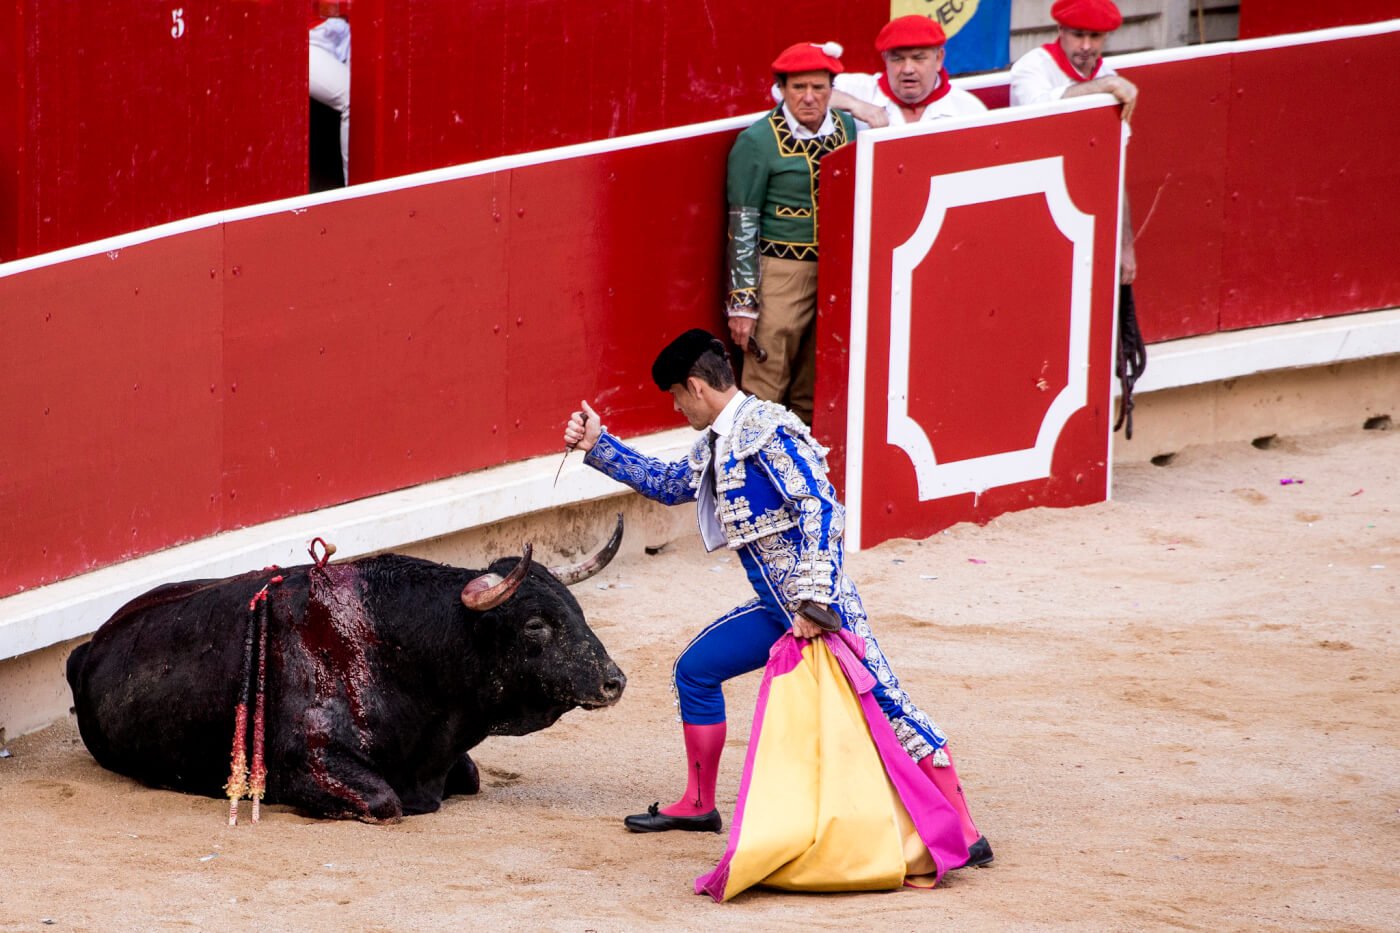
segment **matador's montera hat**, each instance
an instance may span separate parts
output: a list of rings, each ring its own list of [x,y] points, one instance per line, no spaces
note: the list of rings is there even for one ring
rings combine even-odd
[[[702,329],[695,328],[687,331],[676,338],[660,351],[652,366],[652,378],[660,390],[667,391],[673,385],[685,382],[697,360],[708,350],[727,360],[728,354],[724,344],[712,334]]]

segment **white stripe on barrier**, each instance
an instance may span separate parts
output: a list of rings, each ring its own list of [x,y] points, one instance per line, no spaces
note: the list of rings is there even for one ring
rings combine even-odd
[[[162,583],[229,576],[271,565],[290,566],[307,563],[308,543],[317,535],[337,545],[337,560],[374,553],[558,507],[623,494],[626,488],[582,463],[581,456],[570,457],[556,488],[553,482],[562,452],[517,462],[216,535],[0,599],[0,661],[91,633],[128,600]],[[686,456],[696,433],[687,427],[649,435],[631,442],[645,454],[672,460]]]
[[[739,131],[764,115],[765,110],[739,116],[445,167],[334,190],[205,214],[6,263],[0,263],[0,278],[45,266],[119,250],[183,232],[284,211],[301,211],[310,207],[522,167],[717,133]],[[1381,22],[1254,39],[1146,51],[1105,58],[1114,68],[1138,66],[1362,37],[1400,31],[1400,18]],[[953,85],[967,90],[1007,84],[1009,72],[954,78]],[[958,116],[916,125],[917,129],[950,129],[965,125]],[[1009,118],[1014,119],[1033,109],[1028,106]],[[1047,106],[1064,107],[1066,102],[1057,102]]]
[[[1105,57],[1105,62],[1116,69],[1161,63],[1182,61],[1222,54],[1238,54],[1371,36],[1400,31],[1400,18],[1369,24],[1344,26],[1299,33],[1294,33],[1225,42],[1200,44],[1137,52]]]
[[[868,308],[871,208],[873,180],[873,138],[868,132],[858,135],[857,141],[852,242],[849,348],[849,365],[847,379],[847,395],[845,469],[846,511],[845,546],[852,551],[860,551],[862,527],[861,517],[864,462],[864,420],[867,358],[869,353]]]
[[[0,264],[0,278],[103,253],[110,253],[181,233],[204,229],[212,226],[285,212],[299,213],[317,205],[350,200],[519,168],[586,156],[620,151],[716,133],[735,132],[748,126],[764,115],[765,111],[736,117],[485,160],[384,179],[325,192],[303,195],[200,215],[43,254]]]
[[[1326,365],[1377,357],[1400,354],[1400,307],[1384,310],[1209,334],[1149,344],[1147,369],[1135,385],[1135,394],[1195,385],[1274,371]],[[1114,380],[1114,396],[1120,391]]]

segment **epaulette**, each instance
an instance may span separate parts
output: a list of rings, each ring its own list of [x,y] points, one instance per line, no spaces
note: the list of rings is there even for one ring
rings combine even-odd
[[[737,460],[744,460],[754,455],[768,443],[780,427],[796,440],[809,446],[824,463],[827,450],[815,440],[806,424],[799,418],[783,406],[756,398],[742,406],[738,413],[732,433],[732,453]]]
[[[709,464],[710,456],[707,433],[702,431],[693,444],[688,454],[688,463],[694,475],[698,474],[705,470]],[[692,477],[692,488],[698,487],[699,479],[697,475]]]

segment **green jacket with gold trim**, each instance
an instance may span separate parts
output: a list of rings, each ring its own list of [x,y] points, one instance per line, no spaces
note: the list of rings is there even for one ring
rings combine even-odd
[[[729,206],[729,310],[757,312],[758,255],[813,261],[817,258],[818,224],[817,196],[820,158],[856,137],[854,122],[848,114],[832,108],[833,132],[802,141],[792,136],[780,106],[739,134],[728,157],[727,193]]]

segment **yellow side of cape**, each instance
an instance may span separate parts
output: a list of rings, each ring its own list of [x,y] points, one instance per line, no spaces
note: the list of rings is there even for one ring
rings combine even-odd
[[[933,863],[885,772],[856,695],[831,652],[820,639],[804,644],[802,664],[772,681],[752,767],[740,836],[725,887],[725,900],[755,884],[800,891],[888,890],[900,887],[908,876],[934,872]]]

